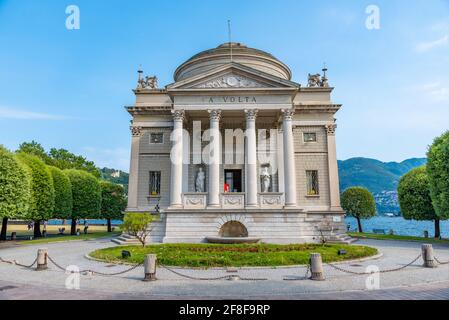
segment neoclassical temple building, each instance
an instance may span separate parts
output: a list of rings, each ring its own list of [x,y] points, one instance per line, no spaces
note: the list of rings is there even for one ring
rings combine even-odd
[[[341,207],[336,152],[336,124],[334,116],[342,105],[332,103],[331,96],[333,88],[329,86],[325,68],[322,74],[309,75],[309,82],[304,86],[292,81],[292,73],[288,66],[270,54],[238,43],[226,43],[214,49],[203,51],[189,59],[175,70],[174,83],[158,89],[157,77],[143,77],[141,70],[135,91],[136,103],[126,108],[132,117],[131,133],[132,139],[128,202],[128,212],[161,212],[161,220],[155,223],[149,241],[170,243],[227,242],[239,241],[275,243],[295,243],[327,241],[345,241],[344,213]]]

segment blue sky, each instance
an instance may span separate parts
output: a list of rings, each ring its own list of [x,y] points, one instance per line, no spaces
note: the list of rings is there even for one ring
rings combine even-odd
[[[449,128],[449,0],[321,1],[317,2],[292,0],[278,1],[150,1],[78,0],[66,1],[0,0],[0,143],[13,150],[23,141],[38,140],[45,147],[65,148],[88,157],[99,165],[128,170],[130,137],[129,128],[130,117],[122,107],[133,104],[137,65],[142,64],[145,73],[158,75],[160,85],[170,84],[177,66],[196,53],[227,41],[227,20],[232,19],[233,40],[270,52],[291,67],[295,81],[305,84],[308,73],[320,72],[324,60],[329,67],[330,84],[336,87],[333,100],[345,106],[338,114],[338,155],[340,160],[356,156],[372,157],[385,161],[401,161],[410,157],[422,157],[433,138]],[[69,31],[65,28],[66,6],[76,4],[81,11],[81,29]],[[367,30],[365,8],[372,3],[380,8],[381,30]]]

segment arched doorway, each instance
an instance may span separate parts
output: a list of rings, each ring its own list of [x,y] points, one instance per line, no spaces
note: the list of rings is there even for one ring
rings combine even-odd
[[[241,222],[235,221],[229,221],[222,226],[219,232],[219,236],[221,237],[228,238],[247,238],[248,236],[248,232],[246,228]]]

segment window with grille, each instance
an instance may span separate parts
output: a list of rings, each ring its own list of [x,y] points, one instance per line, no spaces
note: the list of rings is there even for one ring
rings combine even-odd
[[[153,144],[162,144],[163,142],[163,133],[151,133],[150,136],[150,143]]]
[[[308,170],[310,171],[306,171],[307,181],[307,195],[310,196],[315,196],[319,195],[318,175],[318,171],[314,170]]]
[[[160,195],[161,187],[161,172],[159,171],[150,171],[150,178],[149,185],[150,195],[153,196],[158,196]]]
[[[312,133],[308,132],[303,134],[304,138],[304,142],[315,142],[317,141],[317,137],[316,133]]]

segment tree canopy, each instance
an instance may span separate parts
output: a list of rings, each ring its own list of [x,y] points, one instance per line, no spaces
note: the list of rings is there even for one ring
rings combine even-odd
[[[374,198],[372,194],[368,189],[360,187],[352,187],[345,190],[341,196],[341,201],[342,207],[347,213],[347,214],[356,218],[358,223],[359,232],[363,232],[361,222],[360,220],[373,217],[376,213],[376,209],[375,202]]]
[[[31,178],[27,167],[18,160],[15,155],[4,148],[5,147],[0,146],[0,218],[22,218],[26,217],[28,213],[31,194]]]
[[[53,178],[54,187],[55,191],[55,204],[53,212],[52,218],[63,219],[70,219],[72,211],[73,206],[72,191],[72,186],[69,177],[65,174],[66,173],[57,167],[49,166],[49,168]]]
[[[34,155],[24,153],[20,153],[16,156],[21,162],[29,168],[31,179],[31,196],[30,207],[27,215],[29,219],[36,221],[46,220],[52,217],[55,201],[55,195],[53,179],[49,169],[41,159]]]
[[[100,183],[102,192],[101,213],[102,218],[109,219],[123,219],[123,212],[126,208],[127,203],[126,200],[124,189],[121,185],[116,184],[106,181],[101,181]]]
[[[449,219],[449,131],[440,136],[435,139],[427,154],[428,158],[427,171],[429,178],[430,193],[434,209],[437,215],[443,220]]]
[[[98,218],[100,213],[101,203],[101,189],[99,181],[91,174],[85,171],[72,169],[64,171],[69,178],[72,186],[73,206],[71,218],[74,219],[79,219]]]
[[[88,161],[85,157],[76,155],[64,149],[59,149],[53,148],[47,153],[40,143],[35,141],[22,143],[19,147],[18,152],[21,152],[37,156],[44,161],[47,165],[54,166],[63,170],[66,169],[74,169],[83,170],[88,172],[99,178],[101,174],[100,170],[95,166],[94,162]]]
[[[426,165],[412,170],[401,178],[398,188],[398,195],[401,211],[405,219],[412,220],[433,220],[438,219],[432,204],[429,187],[429,180],[426,169]]]

